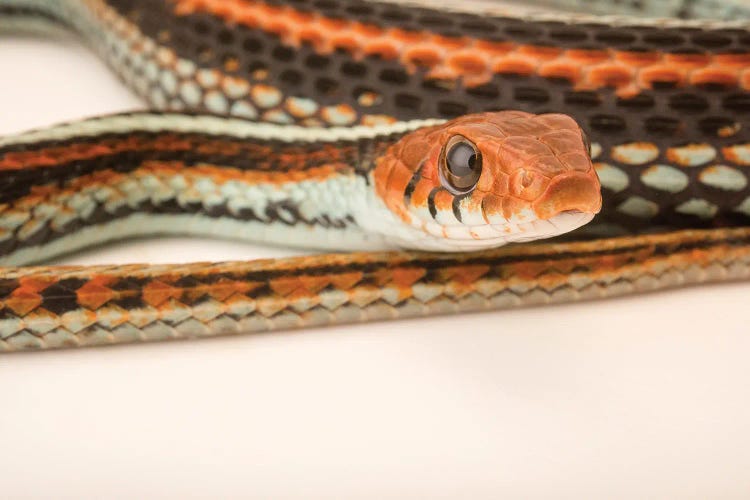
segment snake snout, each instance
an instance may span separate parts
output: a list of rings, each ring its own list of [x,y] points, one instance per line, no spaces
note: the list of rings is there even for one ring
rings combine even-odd
[[[538,219],[548,220],[562,213],[575,211],[592,215],[599,212],[602,204],[601,187],[597,176],[593,170],[587,173],[572,171],[566,172],[553,178],[548,187],[532,205]]]

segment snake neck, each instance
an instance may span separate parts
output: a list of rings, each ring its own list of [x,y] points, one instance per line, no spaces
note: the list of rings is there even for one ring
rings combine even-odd
[[[397,222],[374,193],[371,175],[376,161],[407,129],[422,126],[422,121],[396,127],[333,129],[310,129],[276,126],[215,117],[144,113],[98,118],[0,139],[0,265],[23,264],[49,259],[79,249],[127,237],[173,234],[222,237],[310,248],[366,250],[393,247],[386,236]]]

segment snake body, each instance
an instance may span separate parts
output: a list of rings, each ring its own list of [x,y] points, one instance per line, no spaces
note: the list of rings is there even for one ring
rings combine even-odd
[[[484,309],[616,295],[684,284],[746,278],[749,258],[750,167],[750,35],[747,29],[748,9],[742,3],[687,1],[619,3],[624,18],[546,12],[542,9],[467,4],[449,9],[425,4],[331,0],[0,0],[0,26],[13,29],[66,27],[78,31],[155,111],[91,119],[0,140],[0,265],[0,341],[0,350],[73,346],[223,334]],[[595,169],[602,184],[601,213],[566,241],[458,254],[406,252],[316,256],[275,261],[164,266],[16,267],[117,237],[175,232],[215,235],[321,247],[371,250],[396,246],[427,250],[468,250],[553,234],[582,225],[599,207]],[[446,188],[440,169],[445,142],[459,136],[481,146],[485,163],[481,184],[469,194]],[[615,8],[608,1],[580,3],[590,10]],[[500,237],[493,216],[512,223]],[[555,8],[576,7],[576,2],[546,2]],[[675,16],[686,19],[654,19],[637,15]]]

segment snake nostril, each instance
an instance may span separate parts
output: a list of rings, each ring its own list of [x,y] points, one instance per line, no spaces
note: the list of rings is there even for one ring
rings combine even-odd
[[[527,188],[531,185],[533,184],[534,178],[533,174],[530,173],[524,170],[521,176],[521,185],[523,188]]]
[[[525,200],[530,201],[539,196],[543,191],[547,183],[547,179],[539,173],[521,168],[512,174],[510,181],[511,194]]]

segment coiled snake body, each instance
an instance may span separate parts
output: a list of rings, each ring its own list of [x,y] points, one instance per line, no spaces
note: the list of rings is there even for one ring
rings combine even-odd
[[[205,336],[596,298],[694,283],[745,278],[750,271],[750,118],[750,33],[746,27],[750,6],[710,0],[624,3],[580,2],[588,10],[622,8],[623,17],[552,13],[546,9],[576,8],[577,2],[548,2],[545,9],[475,3],[453,7],[353,0],[0,0],[0,28],[17,29],[67,27],[80,33],[155,111],[97,118],[0,139],[0,266],[0,344],[0,351]],[[385,250],[397,247],[428,251],[333,254],[270,261],[155,266],[21,267],[90,245],[135,234],[207,234],[333,249]],[[586,224],[563,241],[494,249],[497,245],[557,235]]]

